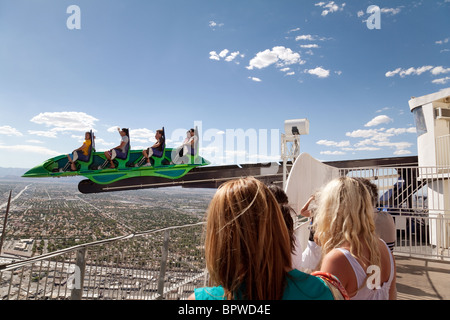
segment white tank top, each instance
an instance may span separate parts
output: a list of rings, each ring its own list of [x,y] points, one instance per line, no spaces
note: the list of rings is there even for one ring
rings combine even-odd
[[[390,267],[390,274],[389,278],[387,282],[383,283],[379,289],[370,289],[367,285],[363,285],[366,279],[367,275],[359,263],[351,254],[347,249],[338,248],[345,256],[351,265],[357,279],[357,285],[360,289],[355,296],[351,297],[350,300],[389,300],[389,292],[391,284],[393,280],[394,274],[394,264],[392,254],[387,246],[383,241],[389,253],[391,269]]]

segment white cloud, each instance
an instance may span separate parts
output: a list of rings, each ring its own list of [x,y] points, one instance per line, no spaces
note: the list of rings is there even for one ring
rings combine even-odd
[[[116,126],[111,126],[113,127],[109,127],[107,130],[107,132],[114,133],[112,132],[117,132],[119,127],[120,130],[120,127]]]
[[[405,133],[416,133],[416,129],[415,127],[412,127],[408,128],[391,128],[386,130],[386,133],[390,134],[391,133],[395,135],[397,135]]]
[[[39,140],[29,139],[31,140],[26,140],[26,142],[30,143],[43,144],[43,142]]]
[[[357,17],[359,18],[363,16],[365,14],[364,11],[361,10],[357,12]]]
[[[245,55],[244,54],[240,54],[240,52],[238,51],[233,52],[228,55],[229,52],[231,52],[227,49],[223,49],[220,53],[215,52],[217,51],[212,51],[209,53],[210,55],[209,59],[214,60],[221,61],[219,60],[223,59],[228,62],[234,61],[233,60],[237,57],[241,57],[242,59]]]
[[[412,143],[406,142],[396,142],[384,141],[380,141],[382,142],[377,142],[373,144],[384,147],[394,147],[398,150],[400,150],[408,148],[412,146]]]
[[[314,36],[309,34],[307,35],[301,35],[296,37],[295,40],[298,41],[302,40],[313,41],[317,40],[318,39]]]
[[[378,113],[389,110],[391,108],[387,107],[384,107],[384,108],[376,110],[375,112]]]
[[[408,150],[403,149],[399,149],[399,150],[394,151],[394,155],[405,155],[410,154],[412,153]]]
[[[0,126],[0,134],[11,136],[23,136],[23,134],[15,128],[12,127],[8,125],[4,126]]]
[[[368,130],[363,129],[359,129],[351,132],[347,132],[346,135],[346,136],[354,138],[365,138],[372,137],[378,134],[379,132],[379,130],[375,129],[366,129]]]
[[[222,50],[219,54],[219,57],[224,58],[226,57],[229,51],[228,49],[226,49]]]
[[[291,68],[287,67],[280,69],[280,71],[285,72],[285,75],[288,76],[294,75],[296,73],[293,71],[291,71]]]
[[[413,75],[420,75],[425,72],[429,71],[433,75],[437,75],[450,72],[450,68],[445,68],[442,66],[438,66],[434,67],[429,65],[425,66],[424,66],[417,68],[411,67],[407,69],[397,68],[395,70],[386,72],[385,75],[387,77],[392,77],[396,75],[398,75],[403,78],[406,76]]]
[[[344,155],[347,153],[340,151],[321,151],[320,154],[329,155]]]
[[[88,131],[93,129],[95,122],[99,120],[83,112],[44,112],[32,118],[30,121],[39,124],[43,124],[47,127],[54,127],[50,130],[54,132],[65,131]]]
[[[249,66],[245,67],[251,71],[255,68],[260,69],[265,68],[275,63],[278,67],[283,67],[288,65],[297,64],[301,64],[305,62],[301,60],[300,54],[296,52],[293,52],[290,48],[286,48],[282,46],[276,46],[271,49],[267,49],[263,51],[257,53],[255,57],[249,61]]]
[[[100,148],[109,149],[113,148],[113,147],[117,146],[118,143],[116,142],[108,142],[106,141],[102,138],[95,138],[96,149],[97,147],[98,151]],[[136,149],[140,149],[135,146],[134,147]]]
[[[356,148],[342,148],[342,150],[347,151],[377,151],[382,149],[378,147],[358,147]]]
[[[214,60],[215,60],[219,61],[220,59],[220,58],[216,51],[212,51],[211,50],[209,59]]]
[[[262,80],[260,78],[254,77],[247,77],[253,81],[257,82],[261,82]]]
[[[423,73],[432,69],[433,69],[433,66],[424,66],[417,68],[411,67],[407,69],[398,68],[392,71],[390,71],[386,72],[385,76],[387,77],[391,77],[396,75],[400,75],[400,77],[404,78],[405,76],[414,75],[419,75]]]
[[[346,4],[344,3],[341,5],[340,6],[333,1],[329,1],[328,3],[322,2],[316,3],[315,6],[318,6],[324,8],[321,15],[324,16],[328,15],[329,13],[333,13],[338,11],[342,11],[344,8]]]
[[[32,135],[35,135],[48,138],[56,138],[57,134],[57,132],[55,131],[46,131],[32,130],[28,130],[28,133]]]
[[[406,70],[401,70],[399,74],[401,76],[399,77],[403,77],[411,75],[419,75],[423,73],[432,69],[434,67],[430,66],[421,66],[423,67],[415,68],[412,67]]]
[[[292,29],[287,32],[289,33],[298,31],[301,29],[298,27],[293,29]]]
[[[433,75],[438,75],[444,73],[448,73],[450,72],[450,68],[445,68],[441,66],[438,66],[434,68],[430,71]]]
[[[399,68],[395,69],[396,70],[386,72],[385,75],[387,77],[392,77],[399,73],[402,69],[400,68]]]
[[[397,7],[399,8],[381,8],[381,13],[388,13],[392,15],[396,15],[397,14],[401,11],[401,7]]]
[[[320,47],[316,44],[310,44],[306,45],[300,45],[301,48],[318,48]]]
[[[444,78],[436,79],[432,81],[432,83],[437,84],[446,84],[450,79],[450,77],[446,77]]]
[[[130,129],[130,139],[131,137],[132,141],[137,140],[137,142],[144,142],[151,141],[155,141],[154,135],[155,137],[155,132],[151,130],[144,128],[140,128],[142,129]]]
[[[39,154],[53,157],[59,155],[60,153],[42,146],[28,145],[20,145],[8,146],[0,145],[0,150],[5,150],[14,152],[18,152],[35,153]]]
[[[412,146],[412,143],[408,142],[394,142],[390,141],[390,138],[396,136],[407,133],[414,133],[417,131],[413,126],[408,128],[391,128],[387,129],[383,128],[378,129],[356,130],[351,132],[347,132],[346,136],[354,138],[365,138],[354,144],[355,150],[363,150],[372,151],[378,150],[383,147],[391,148],[395,148],[394,155],[410,154],[410,151],[406,150]]]
[[[209,27],[213,29],[214,31],[216,27],[221,27],[225,24],[223,23],[218,23],[214,21],[209,21]]]
[[[317,67],[314,69],[309,69],[305,70],[305,72],[311,74],[311,75],[315,75],[320,78],[326,78],[329,76],[330,72],[329,70],[324,69],[321,67]]]
[[[388,123],[394,120],[385,115],[379,115],[381,116],[377,116],[364,125],[366,127],[370,127],[380,125],[378,124]]]
[[[235,52],[232,52],[229,56],[225,58],[225,61],[229,62],[233,60],[238,56],[240,55],[242,57],[244,56],[239,54],[241,53],[238,51]]]
[[[316,142],[316,143],[320,145],[330,146],[339,147],[345,147],[350,146],[350,141],[346,140],[346,141],[337,142],[328,140],[320,140]]]
[[[331,140],[325,140],[325,139],[317,141],[316,144],[332,148],[338,148],[338,150],[329,150],[320,152],[320,154],[327,155],[342,155],[347,153],[345,152],[370,151],[378,151],[384,148],[392,148],[395,155],[403,155],[412,153],[408,150],[413,144],[405,141],[395,142],[391,141],[392,138],[404,134],[415,133],[416,131],[415,127],[409,127],[407,128],[394,128],[360,129],[345,133],[347,137],[358,139],[357,141],[353,143],[348,140],[337,141]],[[373,125],[384,123],[392,121],[389,117],[385,116],[381,118],[374,117],[371,121]]]
[[[320,37],[316,35],[306,34],[302,34],[304,35],[300,35],[295,38],[296,41],[323,41],[332,39],[333,38]]]
[[[437,41],[435,43],[440,45],[443,44],[448,43],[450,40],[450,38],[445,38],[445,39]]]

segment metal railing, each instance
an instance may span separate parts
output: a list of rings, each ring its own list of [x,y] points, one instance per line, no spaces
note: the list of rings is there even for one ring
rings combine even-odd
[[[0,299],[12,300],[67,299],[126,299],[143,300],[166,299],[185,299],[192,293],[194,288],[204,285],[206,277],[202,240],[204,223],[160,229],[77,246],[28,259],[0,266]]]
[[[340,169],[340,176],[362,177],[367,178],[379,188],[377,208],[390,213],[395,221],[397,238],[394,253],[437,259],[449,259],[450,233],[450,166],[441,166],[437,167],[388,167]]]
[[[204,286],[208,277],[205,267],[203,240],[205,223],[201,222],[196,224],[177,226],[135,234],[84,244],[23,260],[0,265],[0,299],[16,300],[65,299],[125,299],[144,300],[167,299],[185,299],[193,292],[194,288]],[[450,169],[441,167],[428,168],[414,167],[381,167],[377,168],[363,168],[341,169],[340,175],[356,176],[368,178],[379,187],[378,209],[390,212],[394,217],[397,230],[397,240],[393,253],[435,259],[450,259],[449,249],[450,241],[450,215],[448,204],[450,199],[445,199],[444,195],[448,196]],[[308,222],[297,221],[298,232],[305,234],[308,230]]]

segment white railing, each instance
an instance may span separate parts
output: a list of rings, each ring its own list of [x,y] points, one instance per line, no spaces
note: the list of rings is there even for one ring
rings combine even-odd
[[[390,167],[352,168],[340,170],[340,176],[363,177],[368,179],[377,186],[379,190],[377,208],[388,212],[393,216],[397,231],[397,238],[394,253],[438,259],[449,259],[450,233],[450,166],[428,167],[400,167]]]

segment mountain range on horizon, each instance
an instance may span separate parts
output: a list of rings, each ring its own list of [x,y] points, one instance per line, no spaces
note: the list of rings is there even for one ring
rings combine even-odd
[[[3,177],[13,176],[16,177],[21,177],[25,172],[29,170],[30,169],[24,168],[10,168],[0,167],[0,178]]]

